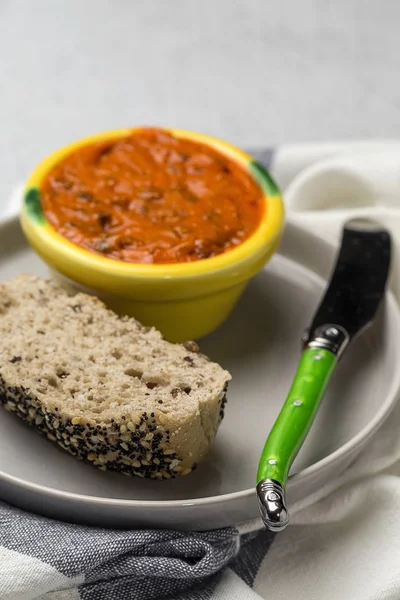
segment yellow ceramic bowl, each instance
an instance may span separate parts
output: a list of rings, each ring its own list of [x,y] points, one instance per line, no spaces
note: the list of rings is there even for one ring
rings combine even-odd
[[[145,324],[156,326],[171,342],[198,338],[210,333],[227,318],[239,298],[250,278],[260,270],[277,248],[283,228],[283,203],[277,187],[265,169],[246,153],[222,141],[209,136],[182,130],[168,129],[173,135],[207,144],[221,153],[240,164],[253,176],[263,192],[266,205],[264,216],[257,230],[239,246],[218,256],[188,263],[168,264],[134,264],[103,257],[75,245],[56,232],[47,221],[41,208],[40,195],[41,184],[49,170],[67,155],[82,146],[95,142],[123,137],[135,131],[131,129],[121,129],[98,134],[75,142],[53,153],[40,163],[30,176],[26,184],[21,216],[22,227],[29,242],[50,268],[54,278],[67,288],[84,291],[100,296],[109,307],[117,312],[132,315]]]

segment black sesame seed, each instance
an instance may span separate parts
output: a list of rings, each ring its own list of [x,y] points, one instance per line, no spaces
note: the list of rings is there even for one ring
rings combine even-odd
[[[157,386],[158,388],[158,384],[155,382],[146,382],[146,387],[151,390],[156,388]]]
[[[21,356],[15,356],[8,362],[13,363],[20,362],[22,360]]]

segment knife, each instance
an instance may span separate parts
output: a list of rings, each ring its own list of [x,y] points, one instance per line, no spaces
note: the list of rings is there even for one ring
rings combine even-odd
[[[391,240],[389,232],[377,223],[366,219],[353,219],[344,225],[341,244],[334,270],[321,302],[309,327],[303,335],[303,350],[298,368],[287,398],[267,439],[260,459],[257,476],[257,494],[261,516],[266,527],[274,532],[285,528],[289,521],[285,492],[289,470],[310,429],[331,376],[350,343],[372,324],[384,295],[390,269],[391,251]]]

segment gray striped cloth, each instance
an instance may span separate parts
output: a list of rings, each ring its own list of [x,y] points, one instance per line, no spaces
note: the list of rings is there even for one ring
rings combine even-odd
[[[272,535],[256,524],[252,532],[250,526],[198,533],[188,533],[169,530],[150,530],[116,531],[64,523],[31,514],[0,502],[0,600],[148,600],[152,599],[219,600],[247,600],[258,596],[250,590],[258,569],[273,539]],[[270,150],[254,153],[267,168],[272,156]]]
[[[200,533],[189,533],[166,530],[143,530],[121,531],[87,527],[60,522],[27,513],[0,502],[0,600],[73,600],[137,600],[164,599],[211,600],[235,598],[235,579],[221,591],[221,580],[228,568],[242,580],[244,585],[251,587],[258,569],[273,539],[272,534],[264,530],[248,533],[232,528]]]

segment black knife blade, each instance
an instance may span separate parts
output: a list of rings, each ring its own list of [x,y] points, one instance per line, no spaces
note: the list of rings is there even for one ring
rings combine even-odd
[[[305,346],[325,324],[333,324],[342,328],[347,332],[350,341],[362,332],[373,320],[384,294],[387,283],[391,260],[391,236],[385,228],[374,222],[366,219],[354,219],[347,222],[343,229],[340,251],[327,288],[312,321],[303,339]]]

